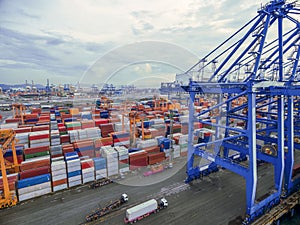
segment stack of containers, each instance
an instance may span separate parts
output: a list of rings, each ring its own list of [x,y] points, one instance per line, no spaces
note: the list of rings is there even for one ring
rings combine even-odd
[[[123,131],[123,124],[121,123],[114,123],[114,130],[117,132]],[[129,122],[125,123],[124,124],[124,131],[129,131],[130,130],[129,123]]]
[[[88,128],[84,130],[86,130],[87,138],[90,139],[97,139],[101,137],[101,132],[99,128],[98,127],[94,127],[92,128]]]
[[[82,183],[81,174],[81,167],[80,160],[77,153],[75,152],[65,153],[65,159],[67,167],[68,186],[69,187],[71,187],[79,185]]]
[[[148,164],[148,155],[146,151],[142,150],[130,153],[129,154],[129,158],[130,170],[132,170],[147,166]]]
[[[23,144],[25,148],[28,148],[29,146],[29,133],[25,132],[27,133],[16,133],[16,139],[18,140],[18,144]]]
[[[181,156],[185,156],[187,155],[188,147],[188,135],[186,134],[187,135],[182,135],[179,137],[179,141],[180,151]]]
[[[15,196],[16,196],[16,185],[15,185],[18,179],[18,174],[16,173],[12,174],[8,174],[7,177],[9,188],[10,192]],[[0,177],[0,193],[4,191],[3,182],[3,180],[1,176]]]
[[[152,135],[152,137],[161,136],[165,136],[166,129],[165,126],[164,120],[160,119],[155,119],[154,121],[153,119],[154,123],[155,124],[151,125],[151,128],[155,129],[156,131],[155,130],[156,134],[154,135]]]
[[[68,113],[69,110],[67,109],[63,109],[65,110],[60,110],[61,120],[64,124],[68,119],[71,120],[72,120],[72,116],[73,115],[69,114]]]
[[[51,193],[51,181],[50,174],[43,174],[45,175],[41,175],[29,178],[24,179],[17,182],[18,195],[19,201],[22,201],[40,196],[50,193]]]
[[[71,130],[69,131],[68,132],[68,133],[70,137],[70,142],[73,143],[77,141],[78,139],[79,141],[79,135],[78,130]]]
[[[9,118],[5,120],[6,125],[8,123],[15,123],[19,124],[21,119],[19,118]]]
[[[16,134],[23,133],[27,133],[27,136],[28,134],[28,133],[32,131],[32,127],[21,127],[14,129],[14,130]],[[28,136],[27,137],[27,142],[28,140]]]
[[[108,177],[107,176],[107,166],[106,159],[101,157],[97,158],[93,158],[95,171],[95,179],[98,180],[100,179]]]
[[[81,164],[82,176],[82,180],[83,184],[90,182],[95,180],[95,171],[94,160],[92,159],[85,159],[80,162]]]
[[[58,130],[51,130],[50,137],[51,145],[59,145],[61,144],[60,135]]]
[[[88,120],[92,121],[92,116],[91,112],[86,112],[88,111],[84,112],[81,112],[81,119],[84,120]]]
[[[29,135],[29,143],[30,147],[48,146],[50,146],[50,135],[49,130],[47,130],[43,131],[31,132]]]
[[[69,144],[70,142],[70,136],[67,134],[63,134],[65,135],[60,135],[60,140],[61,144],[66,143],[64,144]]]
[[[34,124],[38,122],[38,115],[37,113],[33,113],[31,114],[25,114],[24,116],[24,120],[25,124]]]
[[[0,124],[0,129],[17,129],[19,125],[18,123],[2,123],[4,124]]]
[[[33,126],[32,129],[33,132],[42,131],[49,131],[50,127],[49,125],[41,125],[37,126]]]
[[[108,124],[109,123],[108,119],[96,119],[94,120],[95,124],[96,127],[100,127],[101,129],[100,125],[103,124]],[[100,116],[100,110],[99,112],[99,118]]]
[[[105,146],[101,148],[101,156],[105,158],[107,163],[107,173],[108,177],[119,174],[118,165],[119,164],[118,159],[118,155],[117,151],[115,151],[113,147],[107,146]]]
[[[102,110],[104,111],[100,111],[100,118],[105,118],[105,119],[109,118],[109,112],[106,110]]]
[[[65,124],[68,131],[73,130],[77,130],[81,129],[81,123],[76,121],[72,122],[66,122]]]
[[[17,158],[17,160],[19,164],[23,162],[24,160],[23,156],[24,146],[22,145],[19,145],[15,146]],[[12,149],[7,149],[4,155],[4,157],[5,159],[10,162],[13,163],[13,154]]]
[[[137,148],[138,148],[142,149],[151,147],[158,146],[158,144],[156,140],[154,139],[150,139],[148,140],[138,140],[137,143]]]
[[[24,151],[24,155],[25,159],[28,159],[36,157],[49,155],[49,145],[47,146],[33,147],[29,148],[25,148]]]
[[[172,133],[174,134],[177,133],[181,133],[181,124],[176,124],[178,123],[174,124],[173,125]],[[169,123],[167,126],[167,134],[168,136],[171,132],[171,127]]]
[[[112,137],[107,137],[105,138],[100,138],[95,140],[95,147],[98,146],[96,147],[107,146],[111,146],[113,145],[113,141]]]
[[[99,119],[100,119],[100,109],[93,109],[92,112],[92,117],[94,120]]]
[[[84,140],[88,138],[87,135],[87,133],[85,129],[76,130],[78,131],[79,140]]]
[[[118,152],[119,166],[119,172],[121,173],[125,173],[129,171],[129,158],[128,149],[126,147],[122,146],[116,146],[118,147],[114,147],[117,152]]]
[[[55,158],[63,156],[62,147],[61,145],[54,145],[56,146],[51,146],[50,148],[50,152],[51,158]]]
[[[81,140],[83,141],[78,141],[74,143],[73,142],[74,148],[74,150],[78,153],[79,157],[86,156],[93,158],[95,155],[94,144],[93,140]]]
[[[58,127],[60,135],[63,135],[67,134],[67,129],[63,123],[58,123]]]
[[[92,120],[83,120],[82,122],[81,120],[81,125],[82,129],[91,128],[95,127],[95,122]]]
[[[74,152],[74,148],[73,144],[64,144],[66,145],[62,145],[62,150],[64,156],[65,154],[70,152]]]
[[[24,179],[37,176],[46,174],[50,173],[50,157],[48,156],[42,156],[44,157],[39,157],[27,160],[22,162],[20,166],[20,170],[19,177],[20,179]]]
[[[148,164],[151,165],[158,163],[159,163],[165,160],[165,153],[163,152],[152,152],[154,153],[149,153],[148,156]]]
[[[130,143],[130,136],[129,132],[116,132],[109,134],[112,136],[113,140],[113,142],[114,146],[127,145],[131,144]]]
[[[68,182],[67,177],[66,164],[62,157],[60,157],[53,160],[52,159],[51,168],[52,186],[53,192],[54,192],[68,188]]]
[[[180,157],[180,146],[178,145],[173,145],[174,152],[173,153],[173,157],[176,158]]]
[[[109,123],[110,124],[101,124],[99,125],[101,132],[101,136],[104,137],[108,137],[110,133],[114,132],[113,124]]]

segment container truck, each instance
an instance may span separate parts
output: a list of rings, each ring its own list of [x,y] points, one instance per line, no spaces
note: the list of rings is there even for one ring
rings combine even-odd
[[[128,195],[125,193],[123,193],[119,199],[109,203],[104,207],[102,208],[98,208],[97,210],[86,216],[86,222],[90,222],[98,219],[113,211],[118,208],[122,205],[128,201]]]
[[[129,223],[131,224],[136,222],[152,214],[153,213],[159,212],[160,210],[165,208],[168,207],[168,203],[166,199],[165,198],[161,198],[163,199],[160,199],[159,204],[156,199],[151,199],[147,201],[133,207],[126,210],[126,218],[125,216],[124,221],[127,225]]]

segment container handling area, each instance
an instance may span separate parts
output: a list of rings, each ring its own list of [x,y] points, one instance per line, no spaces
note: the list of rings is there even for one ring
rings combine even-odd
[[[161,88],[151,96],[131,86],[122,90],[108,84],[98,93],[66,100],[60,89],[59,96],[47,85],[45,99],[34,100],[35,96],[28,96],[26,102],[5,103],[5,112],[1,112],[0,137],[0,224],[42,224],[93,224],[120,224],[137,222],[141,224],[253,224],[258,225],[279,224],[286,215],[294,216],[300,201],[300,26],[299,18],[300,6],[297,2],[288,3],[283,0],[274,0],[258,9],[256,16],[185,72],[177,75],[175,83],[162,83]],[[122,92],[127,92],[126,98],[122,98]],[[64,91],[70,93],[70,89],[66,87]],[[58,98],[51,100],[53,94]]]

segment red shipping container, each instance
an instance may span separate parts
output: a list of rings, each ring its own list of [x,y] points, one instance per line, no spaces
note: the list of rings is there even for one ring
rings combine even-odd
[[[66,135],[61,135],[60,138],[61,143],[69,143],[70,141],[70,137],[67,133]]]
[[[94,161],[92,160],[84,160],[86,161],[81,161],[81,169],[93,168],[94,166]]]
[[[24,161],[23,155],[17,155],[17,159],[19,165],[20,164]],[[13,163],[13,156],[7,156],[9,157],[5,157],[5,161],[6,160],[10,162]]]
[[[50,166],[42,166],[44,167],[33,168],[35,169],[30,169],[23,171],[19,173],[20,179],[20,180],[23,179],[37,176],[46,174],[50,173]]]
[[[64,184],[68,183],[67,182],[67,178],[63,179],[55,181],[52,182],[52,186],[55,187],[53,186],[58,186]]]
[[[45,166],[50,166],[50,158],[48,159],[44,159],[32,161],[26,161],[22,162],[20,166],[20,170],[23,171],[35,168],[37,168]]]
[[[20,127],[13,130],[17,133],[27,133],[32,131],[32,127]]]
[[[50,146],[39,146],[41,147],[36,147],[28,148],[24,149],[24,153],[25,155],[28,154],[33,154],[41,152],[45,152],[50,150],[49,147]]]
[[[54,154],[56,155],[51,155],[51,158],[55,158],[62,157],[64,155],[62,154]]]
[[[93,150],[86,150],[88,151],[77,152],[79,157],[87,156],[91,158],[95,157],[95,151]]]
[[[73,143],[75,149],[76,148],[81,148],[88,147],[92,146],[94,149],[94,144],[93,140],[86,139],[88,140],[83,140],[77,141]]]
[[[33,135],[29,135],[29,140],[34,140],[45,139],[50,138],[50,134],[49,133],[47,134],[43,134]]]
[[[99,126],[101,124],[108,124],[109,123],[108,119],[97,119],[93,122],[95,122],[95,126]]]
[[[32,129],[33,132],[38,131],[45,131],[50,129],[49,125],[44,125],[40,126],[34,126]]]

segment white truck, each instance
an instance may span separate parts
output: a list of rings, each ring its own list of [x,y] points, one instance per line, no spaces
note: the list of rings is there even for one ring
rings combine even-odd
[[[152,214],[153,213],[159,212],[159,210],[164,208],[168,207],[168,203],[166,199],[165,198],[161,198],[163,199],[160,199],[159,204],[156,199],[151,199],[147,201],[133,207],[126,210],[126,218],[125,216],[124,221],[127,225],[129,223],[131,224],[136,222]]]

